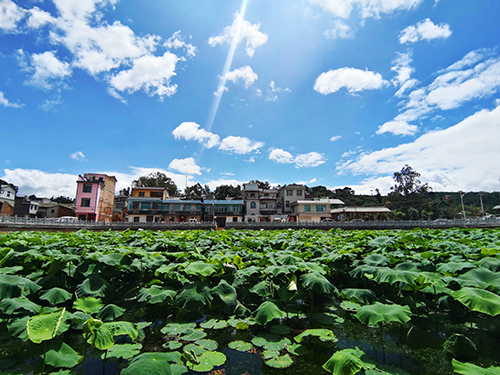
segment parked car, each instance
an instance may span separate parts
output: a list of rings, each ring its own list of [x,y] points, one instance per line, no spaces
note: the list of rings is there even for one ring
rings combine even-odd
[[[191,218],[187,221],[190,223],[198,223],[198,220],[195,218]]]
[[[59,218],[55,221],[58,223],[74,223],[78,222],[78,218],[77,217],[69,216],[64,216]]]
[[[332,219],[324,219],[320,221],[323,223],[330,222],[334,222],[334,220]]]

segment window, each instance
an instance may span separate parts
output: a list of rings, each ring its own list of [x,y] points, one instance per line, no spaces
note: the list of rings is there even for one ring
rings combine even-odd
[[[278,208],[276,209],[281,209],[282,207],[282,203],[281,202],[277,202],[276,207]]]
[[[157,202],[153,202],[152,204],[152,208],[153,210],[157,210],[158,208],[158,203]]]
[[[137,223],[138,222],[140,221],[140,217],[136,216],[137,217],[134,217],[133,221]]]
[[[290,202],[289,201],[285,201],[285,207],[288,207],[286,208],[290,207]]]
[[[91,199],[89,198],[82,198],[81,201],[81,207],[90,207],[90,205]]]
[[[191,205],[184,205],[184,210],[186,211],[190,211],[191,209]]]
[[[139,202],[133,202],[132,205],[132,209],[137,210],[135,209],[139,209]]]
[[[326,211],[326,205],[317,205],[316,208],[316,212],[322,212]]]
[[[146,221],[149,222],[153,222],[153,216],[148,215],[146,218]]]
[[[173,210],[179,211],[180,209],[180,205],[173,205]]]
[[[286,190],[286,195],[289,196],[293,196],[293,190]]]
[[[92,184],[84,184],[83,187],[82,192],[85,193],[91,193],[92,191]]]
[[[255,209],[256,207],[256,203],[255,202],[251,202],[250,207],[250,208]]]
[[[55,213],[55,209],[51,209],[51,213]]]
[[[297,196],[302,196],[302,190],[297,190],[296,193]]]
[[[311,205],[305,205],[304,207],[304,211],[306,212],[310,212],[311,210]]]
[[[139,192],[138,195],[138,197],[145,197],[145,192]]]

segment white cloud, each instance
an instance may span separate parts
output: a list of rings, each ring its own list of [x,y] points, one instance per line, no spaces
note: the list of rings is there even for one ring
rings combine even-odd
[[[240,79],[244,81],[245,85],[245,88],[247,88],[251,85],[258,79],[258,75],[254,72],[250,66],[247,66],[228,72],[220,78],[224,80],[229,80],[233,82],[233,83],[237,83]]]
[[[348,18],[350,15],[355,5],[359,8],[359,11],[362,18],[379,18],[383,14],[390,14],[397,11],[410,10],[418,7],[424,0],[308,0],[312,3],[321,6],[326,11],[340,18]]]
[[[378,176],[386,174],[392,175],[395,171],[399,171],[405,164],[409,164],[422,175],[421,180],[428,183],[435,190],[439,191],[478,190],[493,191],[498,190],[498,161],[500,159],[500,149],[498,145],[498,140],[500,117],[500,107],[496,107],[493,111],[483,110],[470,116],[461,122],[447,129],[430,132],[419,137],[413,142],[360,155],[355,161],[349,161],[336,167],[340,174],[347,173],[373,175]]]
[[[345,87],[348,91],[351,94],[365,90],[369,90],[378,89],[382,87],[386,84],[381,75],[367,70],[361,70],[353,68],[348,68],[347,67],[334,70],[322,73],[317,79],[313,89],[321,94],[326,95],[333,93]]]
[[[196,53],[196,47],[192,45],[185,42],[180,30],[174,33],[164,44],[165,47],[170,48],[178,49],[181,48],[185,48],[187,53],[187,56],[190,58],[194,57]]]
[[[411,75],[414,71],[414,69],[411,65],[412,59],[410,51],[406,53],[398,53],[397,58],[393,62],[394,66],[390,69],[398,74],[391,82],[392,82],[394,86],[402,88],[395,94],[399,97],[407,90],[414,86],[418,81],[414,79],[411,79]]]
[[[450,30],[449,25],[444,23],[436,25],[428,18],[427,19],[416,24],[416,26],[410,26],[403,30],[400,34],[399,38],[399,42],[402,44],[410,42],[413,43],[417,42],[420,40],[429,40],[441,38],[445,39],[449,37],[452,33]]]
[[[389,121],[380,126],[376,132],[376,134],[381,134],[389,132],[395,135],[411,135],[415,134],[418,130],[418,126],[409,124],[405,121]]]
[[[342,138],[342,136],[338,135],[336,136],[332,136],[330,139],[330,141],[334,142],[335,141],[336,141]]]
[[[54,51],[49,51],[39,54],[34,53],[31,57],[31,65],[25,69],[33,73],[29,83],[37,87],[46,89],[50,89],[54,86],[54,81],[60,80],[72,74],[72,70],[69,63],[60,61],[55,55]]]
[[[169,164],[168,168],[179,172],[185,174],[191,175],[195,174],[197,175],[201,175],[201,168],[197,165],[193,157],[187,157],[189,158],[181,159],[173,159],[171,163]]]
[[[273,149],[269,155],[269,159],[282,164],[295,164],[296,168],[307,167],[315,167],[325,163],[324,158],[322,154],[316,152],[312,152],[305,154],[300,154],[294,157],[290,152],[279,149]]]
[[[177,84],[170,85],[171,78],[176,75],[175,70],[176,63],[179,59],[177,56],[169,52],[165,52],[163,56],[145,55],[135,60],[133,66],[130,70],[120,72],[111,78],[110,83],[113,87],[119,91],[125,91],[134,92],[142,89],[150,96],[158,95],[161,99],[165,96],[171,97],[177,91]]]
[[[317,152],[309,152],[311,153],[297,155],[294,160],[295,163],[297,168],[304,167],[315,167],[325,163],[325,161],[323,155]]]
[[[271,80],[268,91],[268,95],[266,99],[264,100],[271,101],[276,101],[278,100],[278,96],[277,93],[286,92],[291,92],[291,90],[290,88],[286,88],[276,87],[275,82]]]
[[[83,161],[85,160],[85,156],[82,151],[78,151],[70,155],[71,158],[78,161]]]
[[[16,32],[17,23],[25,16],[26,11],[22,8],[18,7],[15,3],[10,0],[0,0],[0,29],[7,31]]]
[[[191,140],[195,140],[203,144],[207,148],[211,148],[220,144],[220,137],[215,134],[199,128],[201,126],[196,123],[192,122],[182,122],[177,128],[172,131],[172,133],[177,140],[182,138],[188,141]]]
[[[224,33],[218,36],[209,38],[208,42],[213,47],[218,44],[226,43],[231,43],[234,38],[237,46],[242,40],[246,40],[246,54],[251,57],[255,54],[255,49],[267,43],[268,39],[268,35],[259,31],[260,24],[251,24],[247,21],[237,12],[234,15],[233,25],[224,28]]]
[[[7,107],[20,108],[24,106],[21,104],[13,103],[6,99],[3,92],[0,91],[0,105],[4,105],[2,106]]]
[[[324,32],[326,39],[353,39],[355,34],[351,27],[345,23],[340,20],[335,20],[332,29],[330,29]]]
[[[47,24],[51,24],[55,22],[55,20],[51,15],[51,14],[38,8],[39,7],[35,7],[32,9],[28,11],[30,15],[27,21],[27,26],[31,28],[38,28],[42,26]]]
[[[77,175],[58,173],[49,173],[38,170],[22,169],[4,169],[4,176],[1,178],[19,187],[19,191],[18,195],[29,195],[33,194],[39,197],[63,196],[74,197],[76,192],[76,187]]]
[[[292,154],[282,149],[275,149],[271,151],[269,155],[269,159],[274,161],[278,163],[293,163],[294,158]]]
[[[221,143],[219,147],[220,150],[231,152],[238,154],[247,154],[256,151],[265,145],[264,143],[251,140],[245,137],[233,136],[229,136],[224,138]]]
[[[472,100],[487,97],[497,92],[500,88],[500,56],[491,57],[493,51],[479,50],[467,54],[464,58],[446,69],[442,70],[432,83],[426,87],[418,88],[410,92],[407,99],[402,102],[402,112],[393,119],[380,127],[377,133],[392,132],[391,129],[396,129],[401,134],[405,132],[415,134],[416,128],[410,122],[415,121],[436,110],[448,110],[460,107],[464,103]],[[409,79],[405,84],[413,81]]]

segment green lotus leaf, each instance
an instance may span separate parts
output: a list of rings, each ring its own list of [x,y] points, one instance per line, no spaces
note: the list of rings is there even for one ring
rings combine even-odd
[[[193,343],[192,343],[185,345],[183,349],[183,357],[188,361],[192,363],[197,364],[199,363],[198,356],[207,351],[207,350],[200,346]]]
[[[97,260],[101,263],[103,263],[113,267],[119,267],[123,258],[123,254],[119,253],[110,253],[103,255],[99,256]]]
[[[205,263],[201,262],[191,262],[184,270],[184,272],[189,275],[206,277],[211,275],[216,272],[216,269],[210,264]]]
[[[364,263],[371,266],[385,266],[389,264],[390,262],[389,257],[388,259],[385,255],[379,254],[371,254],[363,258],[363,263]]]
[[[109,285],[103,278],[96,274],[91,274],[84,282],[77,286],[76,291],[77,295],[82,296],[101,297],[105,297],[106,291],[109,289]]]
[[[209,339],[203,339],[195,341],[195,344],[209,351],[214,351],[217,349],[218,345],[217,341]]]
[[[14,251],[13,249],[8,247],[5,247],[0,250],[0,268],[3,268],[3,266],[7,261],[14,253]]]
[[[230,313],[234,311],[236,304],[237,293],[235,288],[227,283],[223,278],[217,286],[212,289],[212,294],[216,303],[217,303],[223,312]]]
[[[292,354],[296,356],[306,355],[309,352],[306,346],[299,344],[290,344],[292,345],[288,345],[287,350]]]
[[[488,268],[479,267],[471,270],[457,277],[459,283],[463,286],[472,286],[483,289],[490,289],[496,292],[500,292],[500,279],[497,272],[490,271]]]
[[[262,357],[266,360],[273,358],[279,357],[280,353],[280,351],[279,350],[271,349],[273,350],[269,349],[268,350],[264,350],[263,354],[262,352]]]
[[[285,252],[280,253],[274,258],[277,263],[281,265],[295,265],[300,262],[302,262],[302,259],[293,255],[292,253],[288,251],[283,251]]]
[[[348,288],[341,291],[341,296],[346,299],[355,302],[362,304],[371,304],[374,302],[376,295],[372,290],[366,289],[356,289]]]
[[[261,335],[253,337],[252,342],[255,346],[261,347],[266,350],[282,350],[292,343],[288,338],[283,338],[277,335],[271,334],[261,334]]]
[[[94,347],[100,350],[106,350],[111,348],[114,344],[114,338],[112,332],[105,325],[101,325],[92,328],[90,334],[86,334],[87,336],[87,342]]]
[[[436,271],[443,274],[450,274],[454,275],[455,274],[459,271],[463,271],[461,270],[466,269],[474,268],[476,266],[472,263],[468,262],[447,262],[441,264],[437,267]]]
[[[119,317],[125,313],[126,309],[113,304],[108,304],[110,305],[107,305],[99,311],[96,315],[97,318],[102,320],[105,321],[111,321]]]
[[[116,321],[112,322],[108,322],[102,323],[109,331],[113,337],[123,335],[128,335],[133,341],[138,337],[139,333],[136,327],[133,323],[125,321]]]
[[[355,349],[346,349],[339,351],[335,352],[327,362],[322,366],[326,371],[335,375],[353,375],[359,372],[363,367],[363,363],[360,358],[364,353],[357,348]]]
[[[196,327],[196,323],[170,323],[161,329],[161,333],[168,335],[179,335],[193,332],[193,331]]]
[[[146,302],[152,304],[162,303],[165,299],[170,298],[168,299],[173,300],[177,293],[175,290],[167,288],[162,287],[157,285],[154,285],[149,288],[142,288],[139,292],[139,302]]]
[[[459,374],[466,375],[500,375],[500,367],[491,366],[487,368],[483,368],[479,366],[475,365],[471,363],[466,363],[460,362],[452,358],[452,363],[454,371]]]
[[[0,303],[0,310],[4,312],[5,314],[10,315],[19,310],[22,309],[32,313],[39,313],[41,306],[34,303],[25,297],[24,297],[19,297],[7,299],[3,299]]]
[[[73,304],[73,308],[77,310],[79,310],[87,314],[92,314],[97,312],[100,311],[103,306],[103,304],[101,300],[93,297],[85,297],[81,298],[78,298]]]
[[[285,317],[286,313],[280,310],[274,303],[270,301],[266,301],[259,306],[255,312],[255,320],[258,324],[262,325],[266,325],[266,324],[274,319],[279,319]]]
[[[173,352],[171,353],[143,353],[136,357],[130,362],[129,366],[121,371],[121,374],[126,375],[142,375],[146,374],[157,375],[173,375],[170,364],[171,363],[182,365],[181,355],[177,352]]]
[[[183,364],[172,363],[170,366],[172,374],[173,375],[182,375],[188,373],[188,368]]]
[[[256,324],[254,320],[250,318],[240,319],[233,317],[231,317],[231,318],[227,320],[227,322],[231,327],[236,328],[239,330],[245,330],[249,328],[249,326],[252,326]]]
[[[331,294],[335,288],[325,277],[320,274],[316,273],[308,273],[302,275],[300,279],[303,286],[307,289],[312,290],[317,293],[324,294]]]
[[[162,347],[167,348],[170,350],[175,350],[183,346],[183,345],[180,341],[174,340],[172,341],[170,341],[162,345]]]
[[[369,369],[365,371],[365,375],[410,375],[409,373],[403,370],[392,365],[378,365],[377,367],[373,369]]]
[[[301,262],[296,265],[299,267],[300,272],[316,273],[321,274],[323,275],[328,273],[328,271],[324,265],[316,263],[308,262]]]
[[[357,317],[360,322],[369,326],[378,326],[379,323],[386,324],[390,322],[397,322],[403,324],[407,322],[411,319],[411,311],[409,307],[395,304],[390,305],[377,302],[372,305],[367,305],[359,307],[355,316]]]
[[[129,359],[134,357],[139,354],[143,344],[137,343],[135,344],[117,344],[113,345],[109,350],[108,348],[107,354],[102,352],[101,359],[110,358],[118,358]]]
[[[40,298],[41,299],[49,301],[52,305],[56,305],[60,303],[62,303],[72,298],[72,294],[65,290],[57,287],[53,288],[48,290],[41,295]]]
[[[500,296],[491,292],[485,290],[467,287],[464,287],[457,291],[451,292],[452,297],[457,300],[466,306],[471,310],[480,312],[491,316],[495,316],[500,314]]]
[[[7,326],[9,332],[13,337],[17,337],[21,339],[21,340],[25,342],[29,339],[27,332],[27,321],[28,321],[30,317],[28,316],[24,316],[24,317],[16,319],[12,319],[11,321]]]
[[[285,275],[294,274],[298,269],[298,267],[293,265],[284,265],[276,266],[272,265],[261,270],[266,275],[270,274],[276,277],[282,274]]]
[[[391,285],[400,282],[408,284],[415,284],[420,277],[420,272],[396,269],[392,269],[387,267],[381,267],[376,270],[375,276],[375,281],[380,284],[381,283],[387,283]]]
[[[285,335],[289,334],[290,330],[291,329],[287,326],[283,325],[273,325],[271,328],[271,333],[279,335]]]
[[[500,271],[500,258],[487,257],[482,259],[477,263],[481,266],[488,269],[492,271],[496,272]]]
[[[337,342],[338,340],[335,336],[331,330],[325,329],[307,329],[300,334],[294,337],[294,340],[299,343],[301,343],[304,337],[310,336],[314,336],[319,338],[321,341],[326,342]]]
[[[191,370],[201,372],[209,372],[215,367],[223,365],[226,361],[226,357],[223,353],[217,352],[208,351],[201,354],[198,358],[200,364],[195,364],[189,363],[188,366]]]
[[[196,341],[202,339],[208,335],[202,330],[204,329],[196,329],[192,331],[192,332],[182,336],[178,339],[185,341]]]
[[[252,293],[254,293],[263,298],[266,298],[271,296],[271,291],[269,281],[265,280],[254,285],[249,291]]]
[[[359,304],[354,302],[348,301],[342,301],[340,304],[340,306],[343,310],[351,312],[355,312],[362,306]]]
[[[64,307],[53,312],[45,314],[41,314],[31,317],[27,322],[27,333],[30,340],[35,343],[40,343],[44,341],[53,339],[57,334],[57,332],[63,320],[66,309]]]
[[[222,329],[226,328],[228,326],[228,322],[224,320],[211,319],[208,321],[204,322],[200,324],[200,327],[206,329],[216,329],[214,330]]]
[[[15,297],[27,295],[34,293],[41,289],[41,286],[28,279],[21,276],[15,275],[0,274],[0,299],[10,299],[11,297]]]
[[[83,356],[79,355],[72,347],[65,343],[61,341],[55,341],[49,343],[47,347],[47,351],[45,355],[45,362],[55,368],[63,367],[66,368],[71,368],[75,366],[82,360]]]
[[[380,236],[368,242],[368,245],[378,248],[384,248],[389,247],[395,243],[396,242],[396,238],[384,236]]]
[[[293,361],[288,354],[286,354],[281,356],[275,357],[266,361],[265,360],[265,364],[271,367],[280,369],[290,367],[293,363]]]
[[[237,340],[239,341],[233,341],[228,344],[229,349],[233,349],[241,352],[245,352],[251,350],[253,347],[254,346],[250,343]]]
[[[312,316],[315,321],[316,321],[322,324],[331,325],[342,324],[344,321],[344,319],[332,313],[316,313]]]
[[[212,297],[211,295],[210,288],[204,283],[199,282],[190,284],[184,286],[181,292],[176,295],[176,300],[180,307],[187,310],[194,311],[200,309],[211,301]]]

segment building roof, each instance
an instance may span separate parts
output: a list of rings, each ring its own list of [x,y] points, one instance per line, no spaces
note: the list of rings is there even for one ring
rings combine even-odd
[[[500,205],[496,205],[498,206],[494,206],[493,209],[499,209],[500,211]]]
[[[333,209],[332,208],[331,213],[387,213],[392,211],[386,207],[382,206],[380,207],[346,207]]]
[[[328,204],[333,205],[331,204],[340,205],[344,205],[345,203],[339,199],[305,199],[303,200],[298,200],[294,202],[291,203],[291,205],[304,204]]]

